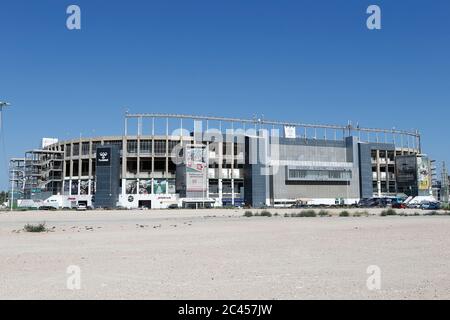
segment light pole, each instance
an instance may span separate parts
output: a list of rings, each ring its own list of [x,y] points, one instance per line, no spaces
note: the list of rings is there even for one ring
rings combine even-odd
[[[3,134],[3,119],[2,115],[3,111],[4,108],[10,106],[11,104],[7,102],[1,101],[0,102],[0,133]],[[13,187],[13,183],[14,181],[12,179],[12,183],[11,198],[10,200],[11,204],[11,212],[13,209],[13,197],[14,199],[13,191],[14,193]],[[5,156],[6,158],[6,153]],[[1,138],[3,138],[2,136]]]
[[[10,103],[2,101],[0,101],[0,129],[4,128],[3,127],[2,118],[3,109],[6,107],[11,105]]]

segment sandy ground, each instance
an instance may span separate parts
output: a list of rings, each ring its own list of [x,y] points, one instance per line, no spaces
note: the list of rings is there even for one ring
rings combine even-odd
[[[190,210],[54,212],[30,212],[0,213],[0,299],[450,299],[450,216],[395,216],[290,218],[279,217],[243,217],[244,210]],[[379,266],[381,273],[381,289],[372,291],[367,289],[367,268],[371,265]],[[81,290],[67,289],[67,268],[72,265],[79,266],[81,271]],[[25,223],[45,222],[52,232],[38,233],[14,232],[22,229]],[[282,209],[277,212],[282,214],[291,210]]]

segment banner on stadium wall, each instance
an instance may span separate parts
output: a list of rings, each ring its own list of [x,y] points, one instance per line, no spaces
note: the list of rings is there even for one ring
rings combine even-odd
[[[296,128],[293,126],[284,126],[284,134],[285,138],[296,138]]]
[[[186,159],[185,157],[186,165],[186,192],[206,192],[207,188],[207,167],[208,169],[206,158],[206,149],[201,147],[191,147],[186,149]]]
[[[429,190],[431,186],[431,168],[429,159],[426,157],[418,157],[417,160],[417,169],[418,185],[418,189],[422,191]]]

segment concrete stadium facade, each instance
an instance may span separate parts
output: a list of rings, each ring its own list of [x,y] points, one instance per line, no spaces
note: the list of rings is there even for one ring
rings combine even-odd
[[[98,169],[98,148],[112,146],[117,150],[120,160],[118,174],[111,179],[118,179],[117,206],[132,208],[140,207],[165,208],[171,205],[188,206],[205,206],[248,205],[253,207],[290,205],[299,202],[314,204],[353,204],[361,199],[376,196],[394,196],[399,193],[396,175],[396,158],[402,156],[421,156],[420,133],[406,131],[363,128],[356,126],[314,125],[298,123],[269,121],[255,118],[250,120],[230,118],[161,114],[126,114],[123,135],[73,139],[64,141],[52,140],[38,149],[26,152],[24,158],[11,159],[11,179],[17,190],[22,189],[24,199],[38,199],[54,202],[63,207],[82,202],[95,207],[96,184]],[[205,192],[190,197],[179,190],[180,179],[186,179],[176,171],[181,165],[175,161],[176,152],[192,145],[203,145],[206,153]],[[24,182],[14,173],[22,171]],[[13,170],[19,162],[23,168]],[[256,152],[258,160],[250,161]]]

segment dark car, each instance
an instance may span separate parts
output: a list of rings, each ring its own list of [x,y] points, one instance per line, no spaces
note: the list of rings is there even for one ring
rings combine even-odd
[[[396,202],[398,203],[393,203],[392,206],[393,209],[406,209],[407,207],[404,203]]]
[[[42,210],[49,210],[53,211],[58,209],[52,206],[41,206],[37,209]]]
[[[440,208],[440,203],[438,202],[425,202],[421,204],[420,208],[423,210],[439,210]]]

